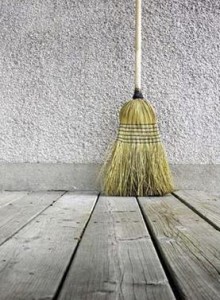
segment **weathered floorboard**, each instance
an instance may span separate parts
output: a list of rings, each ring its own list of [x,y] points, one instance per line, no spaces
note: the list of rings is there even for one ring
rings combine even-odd
[[[211,224],[217,229],[220,230],[220,194],[212,194],[204,191],[182,190],[180,191],[175,192],[176,197],[177,196],[190,207],[196,211]]]
[[[175,299],[148,232],[143,220],[139,207],[135,198],[115,197],[100,197],[94,212],[91,218],[78,248],[72,264],[62,288],[58,299],[67,300],[102,300],[100,299],[113,300],[117,299],[134,300],[158,299],[162,300]]]
[[[1,192],[0,193],[0,208],[9,204],[10,203],[11,203],[19,199],[24,197],[25,196],[29,193],[31,192],[25,191],[18,191],[14,192],[10,191],[11,192],[7,191],[3,191]]]
[[[140,203],[157,244],[173,277],[179,288],[184,299],[191,300],[220,300],[220,233],[203,219],[173,196],[167,196],[165,197],[159,197],[139,198]]]
[[[19,197],[14,201],[0,208],[0,245],[10,238],[10,237],[17,232],[31,220],[35,217],[60,197],[64,192],[56,191],[51,192],[35,192],[29,193],[23,197]]]
[[[0,247],[0,282],[1,300],[42,299],[53,299],[75,249],[97,198],[95,195],[76,195],[73,193],[67,193],[32,221],[9,240]]]

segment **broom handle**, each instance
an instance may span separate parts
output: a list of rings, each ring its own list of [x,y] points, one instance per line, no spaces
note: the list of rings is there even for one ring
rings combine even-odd
[[[142,6],[141,4],[142,0],[136,0],[136,9],[135,28],[135,90],[133,98],[135,99],[139,98],[143,98],[143,96],[141,92],[141,49],[141,22]]]

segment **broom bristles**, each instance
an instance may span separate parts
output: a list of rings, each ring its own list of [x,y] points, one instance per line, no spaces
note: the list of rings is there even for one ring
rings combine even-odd
[[[157,122],[155,113],[150,103],[142,99],[136,99],[125,103],[120,112],[120,126],[117,139],[113,144],[101,171],[102,183],[102,190],[106,195],[127,196],[164,195],[173,191],[173,187],[172,178],[164,147],[159,138],[159,133],[156,122]]]

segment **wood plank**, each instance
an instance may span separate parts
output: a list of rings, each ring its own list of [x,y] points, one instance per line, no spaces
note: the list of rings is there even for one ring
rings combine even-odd
[[[182,190],[174,193],[177,197],[181,199],[181,200],[205,219],[218,230],[220,230],[220,193],[216,194],[208,192],[202,191],[186,190]]]
[[[50,192],[44,191],[42,192],[35,192],[29,193],[23,197],[18,197],[15,201],[11,202],[4,206],[0,210],[0,245],[6,241],[40,213],[49,206],[53,204],[53,202],[57,200],[62,194],[63,196],[64,191],[56,191]]]
[[[0,300],[41,299],[53,299],[75,249],[94,205],[97,197],[96,195],[76,195],[71,192],[67,193],[35,219],[21,230],[13,237],[0,247]]]
[[[9,191],[1,191],[0,194],[0,208],[19,199],[24,197],[25,196],[29,193],[31,192],[25,191],[17,191],[13,192]]]
[[[90,220],[77,251],[72,264],[60,293],[58,299],[91,300],[98,300],[105,299],[110,300],[121,299],[132,300],[136,299],[140,300],[153,299],[175,299],[148,232],[139,209],[137,202],[135,198],[118,197],[100,197],[94,212]]]
[[[148,225],[151,230],[160,251],[171,273],[181,292],[183,299],[194,300],[220,300],[220,232],[215,229],[203,219],[173,196],[167,196],[165,197],[159,197],[139,198],[140,204],[146,217]]]

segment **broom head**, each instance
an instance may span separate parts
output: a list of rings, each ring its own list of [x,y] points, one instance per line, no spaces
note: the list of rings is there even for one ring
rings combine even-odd
[[[135,196],[158,195],[164,195],[173,191],[173,187],[170,169],[168,163],[165,150],[161,141],[154,109],[148,101],[141,99],[133,99],[124,104],[120,111],[120,125],[117,138],[113,144],[107,156],[107,159],[103,166],[101,171],[102,185],[102,190],[106,195],[123,196]]]

